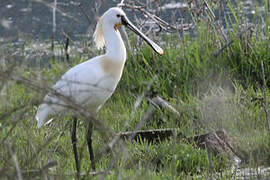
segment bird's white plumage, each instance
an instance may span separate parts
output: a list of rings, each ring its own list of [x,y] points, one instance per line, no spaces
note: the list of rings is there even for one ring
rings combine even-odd
[[[117,8],[110,8],[101,18],[97,26],[94,38],[98,48],[102,48],[104,42],[106,46],[106,54],[93,58],[85,62],[75,66],[65,73],[57,83],[53,87],[57,92],[69,97],[79,104],[84,105],[88,105],[90,110],[95,114],[101,106],[113,93],[121,77],[126,58],[126,50],[120,34],[118,30],[114,29],[115,24],[121,23],[119,19],[116,15],[118,14],[125,15],[121,9]],[[65,104],[59,97],[49,94],[44,97],[44,103],[39,106],[36,116],[38,123],[38,127],[41,127],[46,121],[47,115],[58,113],[66,109]]]
[[[92,113],[96,113],[98,110],[113,93],[122,75],[122,73],[126,59],[126,49],[124,43],[118,30],[118,26],[124,25],[129,28],[144,39],[158,54],[163,54],[162,48],[160,47],[138,30],[127,18],[122,9],[118,8],[111,8],[105,12],[98,22],[94,34],[94,38],[97,48],[102,48],[106,45],[106,52],[104,55],[98,56],[76,66],[67,71],[53,87],[57,92],[67,97],[72,98],[72,100],[81,105],[88,105],[89,109]],[[66,110],[66,103],[58,97],[49,93],[44,99],[44,103],[39,106],[36,116],[38,123],[38,127],[42,126],[45,122],[48,115],[60,112]]]
[[[89,105],[89,108],[93,113],[97,111],[102,104],[109,98],[114,91],[120,78],[121,77],[116,77],[112,74],[105,71],[103,61],[108,61],[103,54],[103,56],[99,56],[92,59],[76,66],[72,68],[62,76],[60,80],[53,86],[53,89],[65,96],[73,99],[77,103],[81,105]],[[63,111],[66,103],[60,98],[58,98],[51,94],[45,95],[44,101],[48,104],[43,104],[38,108],[37,118],[39,126],[43,125],[45,119],[47,115],[57,113]]]

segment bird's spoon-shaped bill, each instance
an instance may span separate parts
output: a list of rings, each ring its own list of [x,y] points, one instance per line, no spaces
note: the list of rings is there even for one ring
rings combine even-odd
[[[124,16],[121,17],[121,18],[123,25],[124,25],[134,32],[142,38],[152,47],[154,51],[161,55],[163,54],[163,49],[151,40],[145,35],[135,26]]]

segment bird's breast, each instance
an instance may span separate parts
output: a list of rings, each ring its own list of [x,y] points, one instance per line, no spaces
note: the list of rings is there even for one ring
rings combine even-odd
[[[106,57],[103,57],[100,62],[102,70],[103,70],[105,74],[112,76],[117,80],[117,82],[119,81],[122,75],[123,70],[125,62],[124,60],[112,60]]]

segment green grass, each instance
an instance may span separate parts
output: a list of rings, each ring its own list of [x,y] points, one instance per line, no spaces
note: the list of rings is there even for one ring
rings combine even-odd
[[[240,28],[238,23],[231,33],[231,38],[235,41],[217,57],[213,56],[220,46],[220,36],[216,34],[212,28],[208,29],[207,23],[201,22],[197,24],[196,38],[185,35],[184,40],[175,35],[166,36],[163,56],[156,55],[149,47],[137,46],[132,43],[137,53],[129,52],[123,76],[114,94],[100,110],[98,119],[103,122],[115,132],[134,130],[149,107],[148,101],[144,98],[135,110],[134,105],[138,97],[144,94],[148,96],[154,92],[170,102],[180,113],[180,118],[164,110],[158,110],[140,129],[146,129],[178,127],[184,135],[190,137],[213,130],[224,128],[235,143],[237,152],[243,159],[243,165],[250,167],[270,166],[270,146],[267,116],[264,110],[264,103],[268,111],[270,96],[269,86],[270,66],[270,59],[269,42],[267,38],[268,29],[253,28],[253,33],[247,32],[241,38],[235,37]],[[43,175],[63,179],[74,179],[75,166],[70,139],[70,131],[71,119],[67,116],[56,116],[52,125],[37,129],[34,117],[36,110],[44,95],[25,84],[8,80],[0,97],[0,178],[16,178],[16,173],[14,155],[16,155],[19,166],[24,173],[41,168],[45,163],[55,160],[59,163],[55,166]],[[198,149],[192,144],[182,141],[177,141],[173,138],[160,143],[130,142],[116,145],[112,152],[103,155],[97,164],[97,170],[109,170],[110,174],[94,176],[97,178],[116,179],[117,177],[137,179],[209,179],[210,168],[207,150]],[[53,85],[56,80],[71,66],[65,62],[51,61],[51,68],[45,67],[41,69],[37,67],[27,68],[23,65],[14,67],[13,73],[49,86]],[[90,166],[85,137],[85,130],[83,121],[81,121],[78,129],[79,149],[81,159],[81,167],[84,173],[90,171]],[[231,168],[232,164],[227,158],[218,156],[212,157],[213,169],[214,173],[226,172]],[[109,140],[103,138],[102,132],[94,131],[94,151],[98,154]],[[216,175],[218,179],[234,179],[234,173],[230,172]],[[261,64],[263,60],[264,66],[266,88],[264,88]],[[73,65],[83,61],[79,54]],[[235,11],[232,16],[240,23]],[[42,179],[42,174],[35,178]],[[29,177],[30,173],[23,176]],[[86,179],[93,176],[87,175]]]

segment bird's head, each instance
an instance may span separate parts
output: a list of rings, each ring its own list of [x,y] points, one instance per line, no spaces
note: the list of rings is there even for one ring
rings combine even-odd
[[[118,31],[118,28],[123,25],[125,26],[134,32],[146,41],[158,54],[162,55],[164,50],[146,36],[131,23],[127,17],[125,13],[122,9],[117,7],[113,7],[106,11],[99,20],[97,24],[96,29],[94,33],[94,40],[98,49],[100,49],[104,47],[105,43],[103,32],[103,26],[105,25],[113,30]]]
[[[107,11],[106,11],[102,17],[103,21],[103,23],[107,23],[110,27],[112,27],[116,30],[118,30],[119,27],[123,25],[124,25],[126,17],[126,15],[122,9],[116,7],[112,7],[114,8],[111,8]]]

